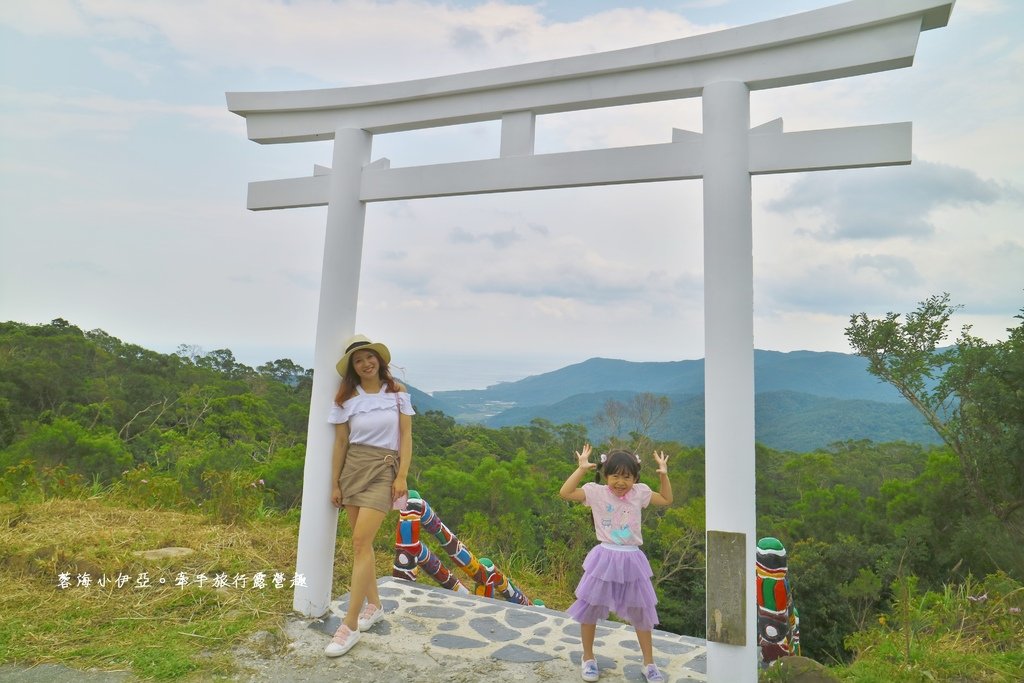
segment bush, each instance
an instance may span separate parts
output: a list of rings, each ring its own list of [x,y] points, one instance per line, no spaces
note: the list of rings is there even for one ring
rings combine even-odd
[[[298,444],[291,447],[278,450],[268,462],[260,470],[268,490],[273,494],[276,507],[283,510],[299,506],[301,502],[305,459],[305,444]]]
[[[262,479],[254,479],[250,472],[242,471],[208,471],[202,477],[207,493],[202,506],[218,521],[224,523],[239,523],[255,516],[257,511],[264,507],[265,485]]]
[[[7,449],[0,456],[0,467],[6,467],[30,459],[39,471],[47,467],[65,466],[69,472],[80,475],[90,480],[97,477],[104,482],[112,481],[133,464],[132,455],[112,429],[105,427],[86,428],[73,420],[57,417],[47,424],[35,423],[30,434]]]
[[[904,577],[893,583],[894,602],[890,612],[879,617],[877,625],[849,636],[845,645],[856,654],[854,662],[841,673],[859,681],[884,680],[926,681],[942,680],[999,681],[1024,680],[1024,615],[1024,587],[1005,573],[996,573],[978,582],[969,577],[962,584],[945,586],[943,590],[918,593],[916,577]]]
[[[112,492],[112,497],[120,499],[133,506],[145,508],[172,509],[186,509],[195,507],[195,503],[186,497],[181,482],[170,473],[155,471],[145,465],[125,473],[123,479],[115,483]]]

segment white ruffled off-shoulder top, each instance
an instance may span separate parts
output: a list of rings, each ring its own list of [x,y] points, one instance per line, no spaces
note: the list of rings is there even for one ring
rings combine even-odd
[[[349,424],[349,443],[373,446],[394,450],[398,449],[399,440],[398,419],[399,414],[414,415],[410,394],[406,392],[388,393],[384,384],[378,393],[369,394],[360,386],[356,387],[356,395],[348,399],[340,406],[332,404],[328,417],[328,422],[334,424]]]

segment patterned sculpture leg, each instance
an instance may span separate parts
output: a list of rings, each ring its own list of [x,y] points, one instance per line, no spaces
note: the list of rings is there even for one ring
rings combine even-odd
[[[799,627],[800,621],[797,608],[793,605],[790,620],[791,642],[791,653],[798,656],[802,655],[802,652],[800,644],[800,632]]]
[[[508,601],[528,605],[532,602],[513,584],[511,580],[497,569],[489,558],[479,558],[479,564],[487,576],[483,582],[477,580],[475,592],[479,595],[485,595],[491,598],[496,591]],[[532,604],[544,604],[538,601],[533,601]]]
[[[416,559],[419,554],[419,539],[420,519],[418,514],[407,514],[404,509],[400,514],[399,521],[396,529],[395,558],[393,565],[393,576],[410,581],[416,580],[419,569]]]
[[[437,556],[419,541],[423,507],[419,503],[426,505],[425,501],[411,496],[417,495],[415,491],[409,491],[409,502],[400,513],[399,523],[396,532],[396,553],[393,568],[393,576],[409,580],[415,580],[420,567],[443,587],[461,593],[469,593],[468,589],[448,570]]]
[[[424,511],[421,520],[422,528],[435,536],[452,559],[466,574],[476,582],[475,594],[493,597],[497,593],[509,601],[528,605],[532,602],[487,558],[478,559],[450,530],[440,519],[425,501],[423,501]]]
[[[445,551],[464,573],[476,582],[474,593],[491,598],[497,593],[508,601],[526,605],[533,604],[488,558],[477,559],[440,519],[425,500],[414,491],[410,491],[408,502],[401,512],[396,537],[396,557],[393,569],[393,576],[415,581],[415,572],[413,565],[418,564],[441,584],[445,585],[435,572],[457,584],[453,589],[462,592],[470,592],[442,566],[437,558],[419,541],[420,528],[429,532],[437,538]],[[439,565],[443,573],[435,568]]]
[[[470,593],[456,576],[449,571],[435,554],[424,545],[421,544],[419,553],[416,559],[418,564],[443,587],[461,593]]]
[[[789,582],[786,550],[778,538],[766,537],[758,540],[756,552],[756,586],[758,642],[764,663],[768,664],[784,656],[798,653],[798,618],[792,604]]]

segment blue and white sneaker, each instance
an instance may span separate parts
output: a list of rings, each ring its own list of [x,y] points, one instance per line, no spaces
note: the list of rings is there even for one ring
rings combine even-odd
[[[581,676],[583,681],[593,682],[599,680],[600,674],[596,660],[590,659],[582,662],[581,671]]]
[[[652,663],[647,665],[646,666],[644,672],[645,680],[649,683],[664,683],[665,678],[658,668],[656,664]]]

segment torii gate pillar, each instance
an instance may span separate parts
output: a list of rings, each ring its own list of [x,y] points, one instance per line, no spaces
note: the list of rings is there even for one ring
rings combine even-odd
[[[703,203],[704,217],[705,422],[706,526],[709,532],[730,531],[738,546],[733,553],[720,554],[712,538],[708,538],[707,615],[709,635],[718,630],[719,642],[708,639],[709,675],[714,661],[715,680],[750,681],[757,622],[746,617],[744,606],[751,611],[756,602],[754,581],[739,579],[728,585],[728,561],[747,572],[754,555],[756,519],[755,490],[754,423],[753,258],[751,180],[749,169],[749,89],[743,82],[729,81],[705,85],[702,101],[704,148]],[[732,650],[739,648],[749,651],[745,657],[716,654],[715,649]],[[723,601],[739,608],[731,610],[717,602]]]
[[[301,555],[295,574],[301,576],[305,583],[295,586],[294,609],[304,614],[319,616],[328,611],[332,592],[332,572],[317,569],[333,565],[339,512],[324,494],[325,487],[308,484],[325,482],[324,462],[330,463],[334,430],[326,420],[325,408],[333,403],[337,387],[337,376],[333,369],[340,355],[339,343],[353,334],[357,307],[366,206],[359,195],[363,167],[369,162],[372,136],[362,129],[337,129],[334,137],[332,171],[328,178],[328,205],[314,355],[314,373],[307,436],[307,452],[319,453],[319,457],[306,457],[298,543]]]

